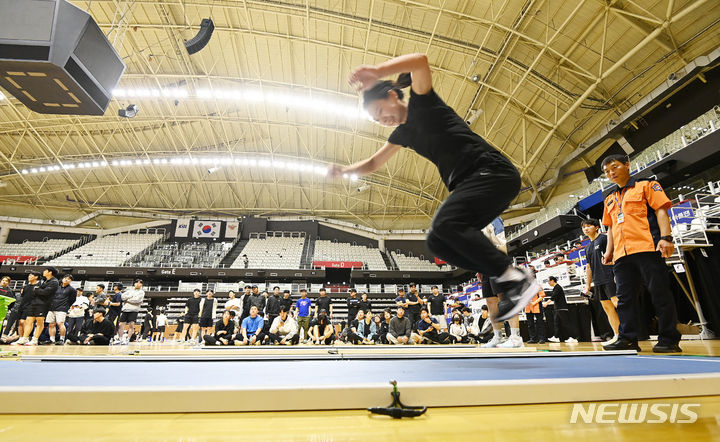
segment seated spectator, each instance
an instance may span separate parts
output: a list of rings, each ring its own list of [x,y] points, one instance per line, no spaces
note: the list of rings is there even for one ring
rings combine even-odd
[[[352,327],[350,332],[348,335],[348,340],[354,344],[374,344],[374,339],[377,332],[377,327],[369,311],[367,315],[363,310],[358,310],[357,319],[353,321]]]
[[[328,317],[326,312],[322,311],[318,316],[316,324],[311,328],[310,333],[311,342],[317,345],[331,345],[335,339],[335,330]]]
[[[235,333],[235,328],[236,328],[234,319],[235,315],[235,310],[225,310],[223,313],[222,318],[215,323],[214,334],[207,334],[203,335],[203,339],[206,345],[233,345],[233,337]]]
[[[470,330],[472,331],[471,336],[477,343],[487,343],[494,337],[494,330],[492,326],[492,321],[489,316],[489,311],[487,305],[482,305],[481,310],[481,315],[478,319],[476,325]],[[468,310],[466,320],[468,316],[472,319]]]
[[[405,315],[405,308],[399,305],[398,304],[396,316],[391,319],[389,324],[388,331],[386,336],[389,343],[396,344],[416,344],[420,339],[418,335],[412,332],[412,326],[409,320]]]
[[[250,307],[250,316],[246,317],[242,322],[241,329],[233,338],[235,342],[235,345],[260,345],[264,337],[262,331],[264,324],[264,320],[258,313],[258,308],[255,304]]]
[[[441,332],[441,327],[437,320],[429,315],[427,308],[422,308],[420,311],[420,319],[417,324],[417,329],[420,339],[420,343],[425,342],[443,344],[450,342],[450,335],[445,332]]]
[[[93,311],[93,319],[85,322],[79,335],[68,335],[68,340],[73,343],[77,344],[92,345],[108,345],[115,332],[113,324],[105,317],[106,313],[105,309],[98,307]]]
[[[272,344],[289,345],[295,345],[299,342],[298,325],[294,318],[289,313],[289,308],[285,305],[281,305],[279,316],[275,318],[270,328],[268,335],[269,342]]]
[[[382,314],[382,318],[379,318],[380,320],[376,337],[376,342],[382,344],[388,344],[387,335],[389,332],[389,325],[392,319],[392,314],[390,309],[385,309]]]
[[[453,343],[470,343],[470,338],[468,330],[461,315],[455,314],[452,319],[449,329],[450,338]]]

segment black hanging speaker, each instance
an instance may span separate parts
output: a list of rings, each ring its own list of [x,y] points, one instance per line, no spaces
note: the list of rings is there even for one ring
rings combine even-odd
[[[189,54],[193,54],[198,52],[204,48],[209,42],[214,30],[214,24],[211,18],[207,18],[202,20],[201,24],[200,29],[197,35],[191,39],[185,42],[185,46]]]
[[[33,111],[46,114],[103,115],[112,97],[112,91],[117,86],[126,66],[91,16],[65,0],[0,0],[0,85],[11,94]]]

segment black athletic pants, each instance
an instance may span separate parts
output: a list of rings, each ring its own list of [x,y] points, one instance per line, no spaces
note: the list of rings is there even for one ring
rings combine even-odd
[[[570,330],[569,323],[570,318],[569,315],[569,311],[566,309],[559,309],[555,308],[554,311],[554,323],[555,337],[563,341],[571,337],[569,330]]]
[[[270,343],[280,342],[284,337],[274,333],[267,333],[268,338]],[[291,344],[294,345],[298,344],[299,340],[299,336],[300,335],[296,334],[290,339]]]
[[[543,317],[543,313],[526,313],[528,329],[530,340],[539,341],[546,341],[545,323]]]
[[[107,337],[100,335],[94,335],[89,342],[91,346],[92,345],[107,345],[111,342]],[[67,337],[68,340],[79,344],[83,344],[88,335],[83,334],[79,335],[75,334],[68,334]]]
[[[677,329],[677,314],[673,296],[670,288],[667,267],[659,252],[644,252],[624,256],[616,261],[613,267],[616,279],[618,303],[617,310],[620,322],[619,329],[619,337],[634,341],[638,341],[638,332],[636,328],[636,319],[638,299],[638,294],[642,285],[646,287],[652,301],[658,320],[658,343],[664,345],[677,344],[682,336]]]
[[[207,334],[203,336],[203,339],[206,345],[215,345],[219,340],[219,338],[227,339],[229,344],[225,344],[221,342],[222,345],[234,345],[233,337],[232,335],[224,334],[219,336],[216,334],[213,335]]]
[[[85,319],[84,317],[67,317],[68,325],[66,330],[66,335],[74,334],[75,335],[79,335],[82,327],[84,323]]]
[[[518,194],[521,184],[520,176],[513,164],[497,151],[479,156],[477,169],[461,181],[441,205],[435,214],[426,241],[428,249],[437,257],[464,269],[480,273],[488,277],[496,277],[502,274],[511,263],[511,259],[495,247],[489,239],[482,233],[482,229],[490,223],[504,211]]]

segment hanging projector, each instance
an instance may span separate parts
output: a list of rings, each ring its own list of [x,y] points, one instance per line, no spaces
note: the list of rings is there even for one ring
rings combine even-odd
[[[103,115],[112,97],[112,93],[125,70],[125,64],[90,15],[65,0],[0,0],[0,85],[11,94],[33,111],[46,114]]]

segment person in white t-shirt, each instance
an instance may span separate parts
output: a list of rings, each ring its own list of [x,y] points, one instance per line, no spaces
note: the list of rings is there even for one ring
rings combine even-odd
[[[160,341],[164,340],[165,329],[168,321],[166,316],[163,311],[159,311],[161,312],[156,316],[156,328],[153,333],[152,337],[152,341]]]
[[[86,311],[90,304],[89,299],[80,292],[79,290],[75,300],[69,309],[68,316],[68,322],[67,335],[79,335],[81,331],[85,318]]]
[[[239,323],[239,319],[242,313],[242,300],[236,297],[236,293],[231,289],[228,294],[230,298],[226,302],[224,308],[225,311],[234,311],[235,315],[234,320],[237,326]]]

